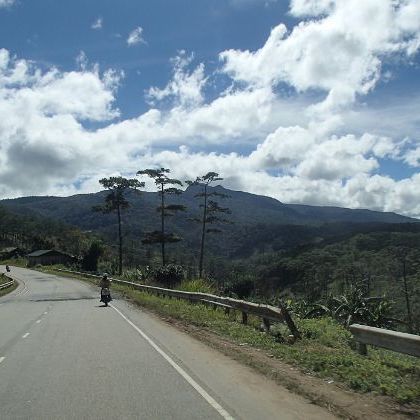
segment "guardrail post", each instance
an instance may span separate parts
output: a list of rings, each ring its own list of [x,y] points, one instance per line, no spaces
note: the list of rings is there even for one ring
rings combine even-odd
[[[246,312],[242,312],[242,322],[243,324],[247,324],[248,320],[248,314]]]
[[[283,318],[287,325],[290,331],[295,338],[296,339],[301,339],[301,335],[291,317],[290,314],[286,308],[282,303],[280,300],[279,305]]]
[[[366,356],[367,354],[367,345],[363,343],[358,342],[357,344],[358,352],[362,355]]]
[[[266,318],[263,318],[263,327],[266,332],[269,332],[270,330],[270,320]]]

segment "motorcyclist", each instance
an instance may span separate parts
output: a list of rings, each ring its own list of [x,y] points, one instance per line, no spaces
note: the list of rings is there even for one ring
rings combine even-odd
[[[105,303],[106,307],[108,305],[108,301],[112,300],[110,293],[111,280],[108,278],[108,274],[104,273],[100,282],[101,292],[101,299],[100,301]],[[109,296],[109,299],[104,299],[105,295]]]
[[[7,272],[10,272],[10,269],[9,265],[5,265],[7,266],[5,267]]]
[[[111,282],[112,281],[108,278],[108,274],[106,273],[104,273],[100,282],[100,287],[103,288],[110,288]]]

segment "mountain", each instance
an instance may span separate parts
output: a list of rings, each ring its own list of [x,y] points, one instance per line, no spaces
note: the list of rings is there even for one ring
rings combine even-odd
[[[418,220],[392,213],[385,213],[367,210],[357,210],[334,207],[323,207],[293,204],[285,204],[272,198],[239,191],[228,190],[219,185],[210,190],[228,195],[229,198],[218,200],[222,206],[230,208],[232,213],[230,217],[234,223],[226,226],[224,234],[209,236],[209,247],[213,253],[220,255],[243,255],[251,253],[263,246],[268,246],[274,249],[281,249],[309,243],[316,243],[336,235],[378,228],[378,224],[384,228],[388,224],[417,224]],[[5,200],[0,202],[5,207],[17,213],[26,214],[35,214],[76,226],[83,230],[93,230],[101,233],[111,241],[115,241],[116,233],[116,216],[111,214],[92,213],[92,207],[103,203],[107,192],[103,191],[95,194],[84,194],[65,197],[39,196]],[[140,240],[146,231],[159,229],[159,219],[155,209],[159,204],[159,197],[157,193],[131,191],[126,195],[132,206],[123,213],[124,229],[127,238],[133,243]],[[188,219],[199,214],[199,201],[193,197],[202,189],[198,186],[189,186],[181,196],[169,199],[188,207],[186,212],[169,219],[167,223],[168,229],[184,237],[183,248],[194,248],[198,242],[200,226],[192,224]]]
[[[369,223],[375,222],[390,223],[400,223],[415,222],[419,220],[389,212],[387,213],[361,209],[353,209],[334,207],[326,207],[292,204],[285,204],[273,198],[262,196],[240,191],[235,191],[218,186],[210,189],[220,193],[226,194],[230,197],[220,202],[232,209],[232,214],[236,223],[250,225],[259,223],[313,225],[336,222]],[[99,215],[91,212],[91,207],[102,203],[106,194],[106,190],[95,194],[84,194],[67,197],[41,196],[2,200],[1,204],[20,213],[33,212],[85,228],[94,228],[104,223],[97,220]],[[138,193],[130,192],[128,196],[134,210],[130,212],[134,215],[152,216],[154,212],[154,207],[158,205],[158,198],[157,193],[144,192]],[[200,186],[190,186],[177,201],[187,206],[189,214],[198,207],[198,202],[193,197],[200,190]]]
[[[0,205],[0,248],[12,247],[18,247],[21,253],[29,252],[37,249],[47,249],[55,247],[75,255],[79,255],[83,243],[87,243],[89,238],[76,228],[51,218],[43,217],[27,210],[22,214],[18,214]]]

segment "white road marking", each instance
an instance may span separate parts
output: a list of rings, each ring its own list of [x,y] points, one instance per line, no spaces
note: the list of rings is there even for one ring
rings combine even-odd
[[[114,306],[110,305],[120,316],[124,319],[146,340],[167,362],[189,383],[222,417],[227,420],[234,420],[234,418],[216,401],[186,372],[168,355],[156,344],[141,330],[131,321]]]
[[[0,357],[0,363],[2,363],[5,359],[5,357]]]
[[[40,319],[35,322],[38,324],[43,320]]]
[[[27,338],[30,334],[31,333],[27,333],[23,335],[22,338]]]
[[[42,313],[45,315],[46,315],[49,313],[47,312]]]

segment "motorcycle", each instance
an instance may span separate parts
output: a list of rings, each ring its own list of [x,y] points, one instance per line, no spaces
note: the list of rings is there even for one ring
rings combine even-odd
[[[107,305],[108,307],[108,303],[113,300],[112,299],[109,288],[102,288],[101,291],[101,297],[100,301],[104,303],[106,307]]]

